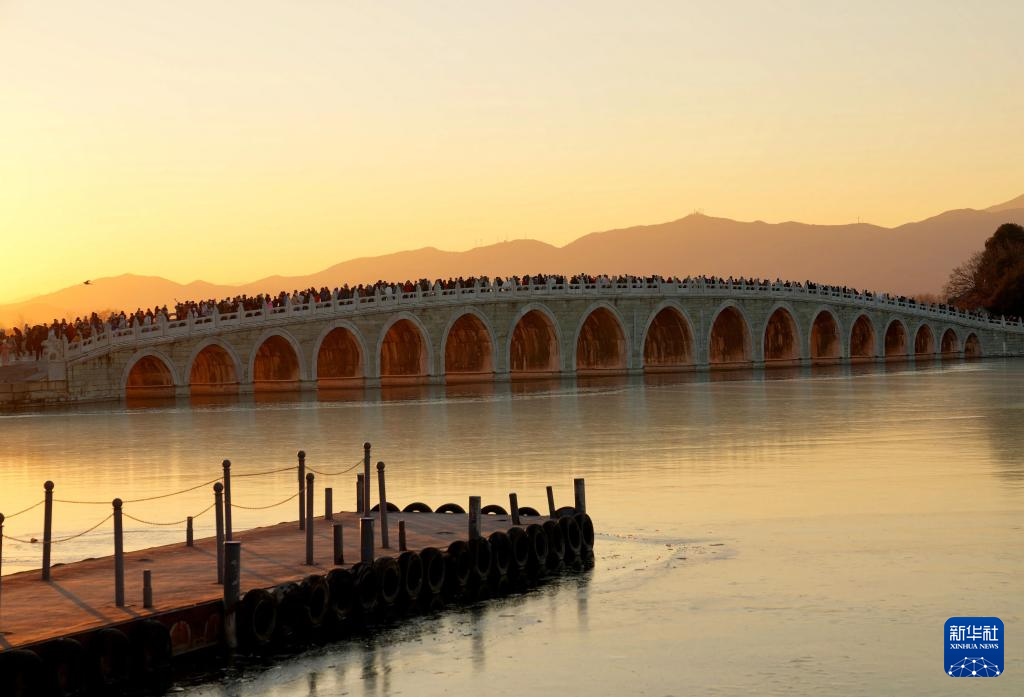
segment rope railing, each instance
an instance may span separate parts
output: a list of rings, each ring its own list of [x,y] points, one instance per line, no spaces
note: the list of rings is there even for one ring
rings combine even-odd
[[[318,470],[313,468],[308,465],[306,466],[306,470],[320,476],[329,477],[342,475],[350,472],[364,463],[364,459],[360,458],[351,466],[345,469],[332,472]]]
[[[5,515],[5,519],[9,520],[34,509],[41,505],[46,501],[43,499],[15,513],[9,515]]]
[[[237,504],[232,501],[231,507],[246,510],[264,510],[276,507],[284,504],[295,499],[298,495],[298,491],[285,499],[275,503],[262,506],[248,506]]]
[[[134,516],[127,512],[122,511],[123,516],[138,523],[145,525],[161,527],[168,527],[186,524],[189,518],[197,519],[212,509],[216,505],[216,501],[205,508],[200,512],[177,521],[163,522],[149,521]]]
[[[56,544],[70,541],[83,536],[95,530],[113,517],[113,512],[93,525],[82,531],[71,535],[51,539],[49,544]],[[35,537],[27,539],[9,535],[5,533],[1,535],[4,539],[25,544],[42,544],[44,541]]]

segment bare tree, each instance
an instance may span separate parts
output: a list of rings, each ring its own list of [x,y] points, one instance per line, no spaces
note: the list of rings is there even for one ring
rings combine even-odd
[[[980,291],[979,285],[981,264],[983,257],[983,251],[977,251],[963,263],[953,269],[944,287],[943,292],[948,303],[968,309],[975,309],[981,306],[985,299]]]

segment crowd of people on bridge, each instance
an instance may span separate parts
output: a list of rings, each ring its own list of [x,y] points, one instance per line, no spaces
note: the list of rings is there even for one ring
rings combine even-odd
[[[171,310],[165,305],[127,313],[120,311],[103,318],[97,313],[71,320],[64,319],[7,331],[0,329],[0,357],[5,365],[12,360],[39,359],[43,354],[45,340],[64,338],[71,344],[111,332],[169,322],[242,312],[262,312],[268,314],[283,308],[350,300],[370,296],[386,299],[415,292],[440,292],[471,288],[500,290],[529,285],[585,285],[601,287],[667,284],[707,285],[730,284],[743,287],[823,290],[873,298],[893,299],[927,309],[954,310],[950,305],[918,302],[912,297],[877,294],[844,286],[765,279],[706,276],[680,278],[674,276],[594,275],[578,274],[570,276],[537,274],[498,277],[476,276],[429,280],[424,278],[396,283],[379,280],[373,284],[344,285],[333,288],[324,287],[254,295],[241,294],[230,298],[177,301]],[[985,311],[974,311],[969,314],[977,318],[987,318]]]

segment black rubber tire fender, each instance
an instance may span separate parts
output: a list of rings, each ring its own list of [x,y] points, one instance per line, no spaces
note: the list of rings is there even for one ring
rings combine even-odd
[[[510,567],[512,563],[512,545],[507,534],[502,531],[497,531],[488,536],[492,557],[492,576],[496,576],[500,578],[507,576]]]
[[[541,525],[535,524],[531,524],[526,529],[530,544],[530,557],[529,566],[537,572],[541,572],[546,569],[547,560],[549,553],[549,548],[548,537]]]
[[[511,546],[511,563],[509,567],[510,573],[526,569],[531,557],[531,543],[527,534],[523,528],[517,527],[509,528],[507,535]]]
[[[519,512],[520,516],[533,517],[539,517],[540,513],[535,509],[531,507],[526,506],[519,508]]]
[[[446,590],[452,595],[456,595],[464,591],[469,581],[472,571],[472,562],[467,543],[458,539],[450,544],[445,553],[445,566]]]
[[[548,544],[549,550],[547,563],[548,569],[556,569],[559,565],[563,563],[565,554],[565,543],[562,531],[556,520],[548,520],[542,526],[548,538]]]
[[[438,595],[443,591],[446,577],[446,561],[443,554],[437,549],[433,547],[427,547],[420,551],[420,556],[424,569],[424,579],[423,592],[428,592],[433,595]]]
[[[565,544],[565,553],[564,557],[566,561],[572,561],[576,559],[580,556],[582,548],[582,537],[580,529],[573,517],[562,517],[557,521],[562,533]]]
[[[566,506],[557,509],[555,513],[555,518],[558,519],[564,517],[573,517],[576,513],[576,509],[572,507]]]
[[[388,512],[401,512],[397,505],[389,501],[387,504],[387,508]],[[371,512],[379,512],[380,508],[379,502],[371,508]]]
[[[465,514],[466,512],[464,508],[458,504],[454,503],[446,503],[434,510],[436,513],[447,514]]]
[[[486,538],[481,537],[472,539],[468,542],[472,563],[472,567],[476,578],[480,580],[486,580],[489,578],[492,564],[492,554],[489,542]]]
[[[481,514],[486,515],[492,514],[499,515],[507,515],[508,513],[502,506],[493,504],[484,506],[481,510]]]
[[[45,693],[46,687],[46,676],[43,660],[35,652],[24,649],[13,649],[0,652],[0,686],[5,690],[3,694],[12,697],[36,697]]]
[[[398,558],[398,564],[401,572],[402,586],[402,601],[408,603],[415,602],[421,593],[424,585],[424,564],[419,554],[411,551],[401,552]]]
[[[579,527],[581,534],[582,552],[591,552],[594,547],[595,538],[593,522],[588,514],[584,513],[579,513],[573,518]]]
[[[325,578],[330,590],[330,608],[329,619],[337,626],[343,625],[352,619],[356,613],[355,590],[355,580],[350,571],[342,568],[336,568],[328,572]]]
[[[239,639],[242,646],[251,651],[259,650],[270,646],[273,641],[278,619],[278,600],[276,596],[265,589],[256,588],[247,591],[241,600],[237,609],[237,630]]]
[[[172,659],[172,646],[169,628],[156,619],[145,619],[131,630],[131,639],[134,653],[132,662],[135,684],[159,693],[165,692],[173,682]]]
[[[381,557],[374,561],[373,568],[378,584],[378,606],[391,607],[399,600],[402,589],[402,578],[400,569],[396,560],[391,557]]]
[[[307,615],[305,619],[308,627],[313,630],[317,630],[323,627],[328,620],[331,611],[330,588],[323,575],[313,574],[306,577],[301,584]]]
[[[106,627],[95,632],[90,639],[89,648],[94,669],[95,692],[102,694],[115,694],[126,689],[131,683],[133,654],[131,642],[125,633],[118,628]]]
[[[402,510],[402,512],[411,513],[429,513],[433,512],[430,506],[422,502],[414,502],[405,506]]]
[[[278,601],[278,617],[276,627],[275,643],[283,645],[301,643],[307,641],[309,629],[307,609],[303,590],[299,583],[287,583],[275,588],[274,593]]]
[[[356,604],[361,614],[365,617],[371,615],[375,611],[378,601],[378,580],[371,564],[359,563],[353,567],[351,572],[355,579],[355,592]]]
[[[49,684],[49,690],[44,693],[58,697],[73,697],[85,694],[88,688],[89,676],[89,667],[86,651],[80,642],[71,638],[63,637],[49,641],[36,650],[42,660],[45,668],[45,679]]]

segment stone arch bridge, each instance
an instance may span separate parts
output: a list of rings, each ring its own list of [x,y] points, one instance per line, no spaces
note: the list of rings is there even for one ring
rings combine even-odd
[[[985,356],[1024,356],[1024,325],[865,294],[856,294],[833,288],[698,281],[673,283],[638,280],[620,283],[513,285],[410,292],[228,313],[105,332],[98,337],[64,346],[51,359],[62,365],[71,400],[340,388],[396,384],[523,379],[547,376],[624,374],[867,361],[957,360]]]

